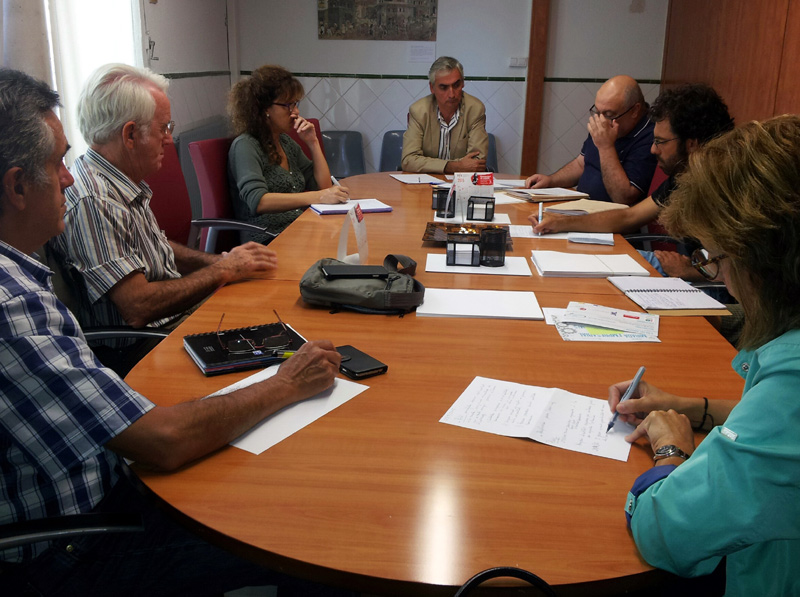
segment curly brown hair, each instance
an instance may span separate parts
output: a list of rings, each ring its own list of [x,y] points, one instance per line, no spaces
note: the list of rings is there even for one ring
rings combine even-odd
[[[745,313],[745,325],[739,340],[739,348],[753,349],[800,325],[800,202],[800,115],[785,115],[762,122],[750,122],[709,142],[690,156],[688,169],[677,178],[677,186],[661,216],[661,220],[673,236],[696,238],[726,255],[730,261],[728,278]]]
[[[250,134],[258,140],[272,163],[280,164],[281,157],[273,141],[273,132],[269,120],[265,114],[266,110],[278,100],[289,102],[299,101],[304,95],[304,87],[288,70],[276,65],[264,65],[253,71],[251,76],[236,83],[230,91],[228,103],[228,111],[235,135]]]

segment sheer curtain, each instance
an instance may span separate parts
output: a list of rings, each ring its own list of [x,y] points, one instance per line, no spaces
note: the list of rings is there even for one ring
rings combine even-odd
[[[140,30],[141,0],[0,0],[2,4],[2,62],[4,66],[24,71],[47,82],[59,92],[63,106],[59,114],[72,148],[65,159],[68,166],[85,151],[86,145],[77,126],[76,111],[80,90],[91,72],[101,65],[111,62],[120,62],[133,65],[142,65]]]

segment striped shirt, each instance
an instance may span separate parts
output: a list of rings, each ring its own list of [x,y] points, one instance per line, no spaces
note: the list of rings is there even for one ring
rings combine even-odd
[[[34,259],[0,241],[0,524],[16,521],[87,512],[96,505],[117,480],[118,457],[103,446],[154,406],[151,402],[130,388],[112,371],[102,367],[91,351],[75,318],[52,292],[51,271]],[[8,562],[26,561],[47,548],[47,542],[1,551],[0,560]]]
[[[437,115],[440,127],[439,153],[438,155],[439,159],[450,160],[450,142],[451,132],[458,122],[461,111],[459,106],[449,123],[445,121],[441,113],[437,107]]]
[[[76,182],[65,191],[67,202],[64,233],[49,242],[64,270],[76,272],[81,280],[79,318],[83,327],[128,325],[107,295],[108,291],[121,280],[133,272],[141,271],[149,282],[180,278],[173,252],[165,235],[161,230],[149,205],[153,193],[145,182],[135,183],[98,153],[90,148],[74,164],[71,172]],[[161,326],[179,318],[181,313],[151,322],[149,326]]]

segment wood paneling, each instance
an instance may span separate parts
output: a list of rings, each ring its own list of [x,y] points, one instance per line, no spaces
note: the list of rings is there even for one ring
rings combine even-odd
[[[520,172],[525,175],[537,172],[538,152],[540,138],[543,102],[543,94],[546,60],[549,11],[549,0],[533,0],[532,7],[529,49],[524,128],[522,141],[523,145]]]
[[[787,14],[790,0],[671,0],[670,5],[662,74],[662,86],[667,87],[686,82],[703,82],[712,85],[725,100],[737,123],[770,117],[774,113],[778,80],[781,70]],[[796,49],[793,58],[784,68],[798,72]],[[792,90],[786,90],[797,98],[798,84],[795,79]],[[794,29],[800,29],[800,25],[794,23]]]
[[[788,9],[786,31],[774,112],[775,114],[794,113],[800,113],[800,0],[790,0]]]

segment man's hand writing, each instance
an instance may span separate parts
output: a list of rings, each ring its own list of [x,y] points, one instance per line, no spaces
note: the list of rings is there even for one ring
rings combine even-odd
[[[282,364],[275,377],[284,381],[296,394],[298,401],[303,400],[315,395],[331,386],[341,364],[341,356],[330,341],[311,341],[304,344],[295,354]]]

